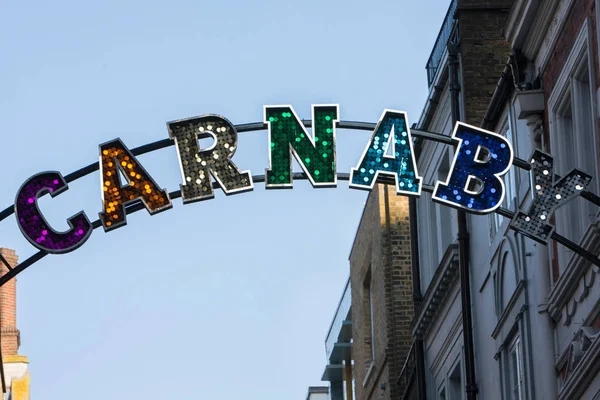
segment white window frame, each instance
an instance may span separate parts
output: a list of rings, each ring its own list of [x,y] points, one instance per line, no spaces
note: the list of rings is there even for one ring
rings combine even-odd
[[[588,18],[585,22],[573,46],[562,72],[557,81],[548,102],[549,127],[552,153],[555,158],[555,172],[563,175],[575,166],[587,173],[592,174],[594,178],[588,189],[597,193],[599,188],[598,175],[598,160],[597,115],[597,107],[595,93],[595,80],[591,34],[592,29]],[[587,204],[581,208],[582,199],[578,199],[558,209],[556,213],[556,228],[557,232],[576,242],[580,243],[585,233],[597,217],[597,209]],[[590,115],[582,116],[579,110],[578,101],[581,97],[579,80],[577,78],[586,67],[587,69],[589,86],[590,106]],[[572,116],[572,123],[573,151],[579,156],[570,158],[564,145],[565,124],[560,112],[570,105]],[[559,245],[558,251],[559,267],[562,273],[572,256],[573,252]],[[590,118],[592,132],[583,132],[581,126],[587,124],[581,118]],[[569,222],[574,219],[578,221],[576,226]]]
[[[525,400],[524,388],[523,350],[521,344],[520,336],[517,334],[513,339],[508,350],[508,371],[509,393],[507,393],[508,398],[512,400]],[[512,357],[515,352],[517,360],[516,382],[514,381],[515,377],[515,374]],[[515,389],[519,390],[515,398]]]

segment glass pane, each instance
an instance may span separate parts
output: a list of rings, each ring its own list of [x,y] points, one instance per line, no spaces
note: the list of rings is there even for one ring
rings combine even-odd
[[[521,366],[520,343],[518,339],[511,349],[509,359],[511,394],[510,392],[511,399],[518,400],[522,399],[522,371]]]

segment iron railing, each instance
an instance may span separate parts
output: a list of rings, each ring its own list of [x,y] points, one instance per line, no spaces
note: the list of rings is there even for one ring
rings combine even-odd
[[[428,86],[431,86],[438,70],[448,43],[456,25],[455,13],[457,8],[458,0],[452,0],[447,13],[443,24],[441,28],[429,59],[426,66],[427,72]]]
[[[401,389],[402,394],[401,399],[406,399],[412,388],[416,375],[416,355],[415,342],[413,341],[397,382]]]

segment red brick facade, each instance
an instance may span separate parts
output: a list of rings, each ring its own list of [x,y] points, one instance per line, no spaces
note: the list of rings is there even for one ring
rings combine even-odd
[[[17,355],[20,342],[20,334],[16,322],[16,278],[13,278],[0,288],[0,320],[1,342],[2,356]],[[0,252],[13,268],[17,265],[18,258],[13,250],[2,248]],[[8,272],[8,268],[1,262],[0,273],[2,275]]]
[[[543,74],[543,85],[545,97],[547,100],[553,91],[557,81],[564,68],[565,63],[572,49],[576,39],[586,19],[590,16],[593,30],[596,33],[595,0],[575,0],[566,20],[565,25],[558,36],[558,40],[550,56],[550,59]],[[594,33],[592,36],[592,45],[594,53],[595,74],[597,87],[600,80],[600,72],[598,64],[597,49],[597,37]]]

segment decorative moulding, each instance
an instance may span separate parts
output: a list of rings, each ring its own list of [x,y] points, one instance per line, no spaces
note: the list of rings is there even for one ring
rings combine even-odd
[[[413,335],[422,339],[425,333],[428,329],[440,310],[448,299],[448,295],[453,285],[457,283],[459,274],[458,265],[458,245],[452,243],[446,251],[442,260],[425,294],[412,326]]]
[[[551,292],[549,297],[548,310],[552,318],[556,321],[560,320],[563,309],[566,317],[564,323],[567,327],[571,322],[571,319],[577,311],[577,306],[589,295],[589,290],[594,283],[597,272],[597,268],[590,268],[590,263],[583,258],[577,255],[573,255],[557,283]],[[581,246],[594,254],[600,253],[600,221],[590,225]]]

